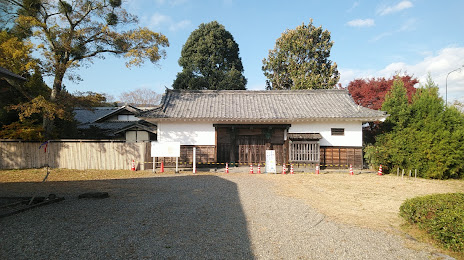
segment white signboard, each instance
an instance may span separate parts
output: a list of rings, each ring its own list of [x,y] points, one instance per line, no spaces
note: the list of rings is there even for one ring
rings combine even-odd
[[[276,173],[276,161],[275,150],[266,150],[266,168],[265,166],[266,173]]]
[[[151,157],[180,157],[180,142],[151,142]]]

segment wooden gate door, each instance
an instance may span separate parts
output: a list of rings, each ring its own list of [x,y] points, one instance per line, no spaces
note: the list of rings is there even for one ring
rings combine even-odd
[[[255,163],[253,164],[261,163],[265,162],[265,152],[266,148],[265,143],[265,139],[260,136],[239,136],[238,141],[239,163],[244,164],[250,164]]]

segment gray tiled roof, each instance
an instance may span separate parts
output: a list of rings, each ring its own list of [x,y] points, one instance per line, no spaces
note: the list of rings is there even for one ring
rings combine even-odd
[[[130,105],[125,105],[121,107],[113,111],[112,111],[105,115],[95,120],[95,122],[103,122],[111,117],[121,113],[125,111],[129,112],[137,116],[142,110]]]
[[[120,129],[125,128],[134,124],[136,122],[132,121],[133,122],[129,121],[122,122],[115,121],[111,122],[93,123],[92,122],[78,125],[78,128],[81,129],[88,129],[92,127],[96,127],[102,129],[115,131]]]
[[[142,113],[139,117],[152,121],[173,120],[181,120],[185,119],[196,120],[227,121],[275,121],[283,122],[322,119],[354,119],[366,121],[383,120],[386,116],[385,112],[362,107],[355,104],[350,94],[345,90],[295,90],[261,91],[219,90],[205,90],[201,91],[187,90],[167,90],[163,97],[159,108]]]
[[[109,118],[112,115],[123,109],[128,109],[128,111],[133,111],[138,113],[142,110],[131,106],[124,106],[122,107],[95,107],[91,109],[82,108],[78,108],[74,110],[75,118],[78,122],[78,129],[89,129],[92,127],[96,127],[106,131],[109,136],[111,136],[124,130],[128,130],[134,127],[142,128],[147,131],[154,133],[156,133],[156,126],[151,123],[141,120],[135,121],[106,121],[101,119]]]
[[[25,78],[18,75],[2,67],[0,67],[0,76],[5,76],[11,78],[19,79],[20,80],[24,80],[22,81],[26,80]]]
[[[119,109],[118,107],[97,107],[90,109],[80,108],[74,109],[75,116],[73,117],[81,124],[92,123],[99,118],[100,118]]]
[[[157,129],[157,126],[151,123],[147,122],[143,120],[141,120],[134,122],[134,123],[123,128],[119,129],[116,131],[114,132],[117,133],[124,132],[129,130],[140,129],[147,131],[147,132],[156,133]]]

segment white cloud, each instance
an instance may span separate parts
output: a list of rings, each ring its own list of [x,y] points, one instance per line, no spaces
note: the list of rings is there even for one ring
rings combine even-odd
[[[263,83],[248,83],[246,87],[248,91],[249,90],[265,90],[265,84]]]
[[[380,33],[380,34],[376,36],[369,40],[369,42],[375,42],[380,40],[383,38],[393,35],[393,34],[401,32],[413,31],[417,28],[415,26],[417,22],[417,20],[413,18],[410,18],[399,28],[397,30]]]
[[[228,6],[232,6],[234,4],[234,0],[223,0],[223,5]]]
[[[192,24],[190,20],[183,20],[175,23],[171,23],[170,27],[169,25],[169,30],[172,31],[176,31],[184,29],[190,27],[191,25]]]
[[[167,28],[171,31],[176,31],[181,30],[185,28],[187,28],[191,25],[191,21],[189,20],[184,20],[176,22],[169,16],[158,13],[154,13],[150,18],[148,22],[149,27],[158,29]]]
[[[376,36],[369,40],[369,42],[375,42],[381,40],[383,38],[393,35],[393,32],[384,32]]]
[[[409,18],[398,30],[398,32],[411,31],[415,30],[416,28],[416,26],[417,20],[413,18]]]
[[[347,21],[347,25],[351,26],[352,27],[370,27],[375,25],[375,23],[373,19],[354,19],[356,20],[352,20],[348,22]]]
[[[340,68],[340,73],[341,77],[340,82],[343,86],[347,86],[349,82],[357,78],[361,78],[384,77],[388,78],[395,75],[399,72],[413,75],[418,78],[421,84],[425,84],[428,73],[430,73],[434,82],[439,86],[439,91],[443,98],[445,97],[446,78],[449,72],[459,68],[461,69],[449,74],[447,82],[448,90],[448,103],[455,99],[464,99],[464,68],[462,67],[464,64],[464,47],[449,47],[428,55],[421,61],[415,64],[410,64],[403,62],[398,62],[392,63],[380,70],[363,70],[344,68]]]
[[[352,12],[358,5],[359,7],[360,2],[361,1],[355,1],[352,5],[347,11],[348,12]]]
[[[155,13],[155,14],[151,16],[150,21],[150,27],[160,28],[163,24],[169,23],[173,20],[168,16],[157,13]]]
[[[171,6],[178,6],[183,4],[187,2],[189,0],[155,0],[155,2],[159,5],[169,4]]]
[[[385,15],[398,12],[403,10],[406,9],[413,7],[413,6],[412,2],[408,1],[401,1],[401,2],[393,6],[386,6],[379,9],[378,12],[381,16]]]

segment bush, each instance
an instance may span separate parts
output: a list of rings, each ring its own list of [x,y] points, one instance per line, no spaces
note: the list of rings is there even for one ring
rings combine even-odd
[[[400,215],[412,224],[416,224],[419,228],[424,230],[428,233],[435,239],[441,242],[444,247],[456,251],[464,251],[464,193],[449,193],[447,194],[441,194],[429,195],[406,200],[400,207]]]

